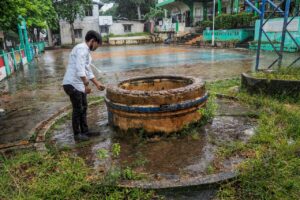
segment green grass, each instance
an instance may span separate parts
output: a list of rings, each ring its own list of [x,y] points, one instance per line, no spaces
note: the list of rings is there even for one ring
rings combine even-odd
[[[297,99],[286,98],[283,96],[280,98],[273,98],[268,96],[258,95],[250,95],[244,91],[232,93],[232,88],[240,85],[240,79],[231,79],[208,84],[208,87],[212,93],[221,93],[229,96],[233,95],[241,102],[249,105],[258,110],[258,125],[255,134],[247,144],[239,142],[226,144],[218,152],[220,157],[228,157],[235,154],[245,152],[250,152],[248,158],[239,167],[240,175],[234,180],[222,185],[218,193],[218,199],[295,199],[299,199],[300,193],[300,101]]]
[[[159,198],[151,191],[146,191],[139,189],[129,189],[116,187],[115,185],[110,185],[104,184],[97,178],[93,177],[92,173],[92,169],[89,168],[82,159],[70,153],[62,152],[54,154],[44,154],[37,152],[27,152],[20,152],[9,157],[3,156],[5,155],[0,156],[0,199],[6,200],[17,199],[150,199]],[[121,178],[125,179],[134,179],[136,175],[127,167],[121,175]],[[119,175],[117,174],[116,178],[119,179]]]
[[[83,159],[77,156],[69,149],[59,150],[47,143],[50,152],[44,153],[33,151],[27,151],[15,152],[9,155],[0,155],[0,200],[23,199],[99,199],[159,199],[160,197],[156,196],[154,192],[146,190],[121,188],[116,185],[119,180],[138,180],[144,178],[139,174],[135,173],[132,169],[128,167],[119,170],[113,167],[108,174],[101,174],[95,175],[94,170],[87,166]],[[58,120],[52,127],[50,131],[57,129],[68,120],[72,117],[68,115]],[[121,150],[119,144],[114,144],[111,151],[115,157],[119,156]],[[93,101],[97,103],[102,102],[103,98],[90,98],[89,101]],[[78,144],[84,147],[88,142]],[[106,154],[105,152],[99,152],[100,156]]]
[[[89,170],[81,159],[69,155],[63,154],[57,157],[47,154],[42,154],[35,152],[28,152],[15,155],[12,159],[7,159],[3,156],[1,157],[0,180],[0,199],[58,199],[75,198],[81,193],[80,190],[83,187],[88,186],[87,177]]]
[[[257,78],[262,78],[272,80],[272,79],[287,80],[300,80],[300,68],[298,67],[294,67],[289,68],[282,68],[278,70],[274,71],[266,72],[260,72],[252,73],[253,76]]]

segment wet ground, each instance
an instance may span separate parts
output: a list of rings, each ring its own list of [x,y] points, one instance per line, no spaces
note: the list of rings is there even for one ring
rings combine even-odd
[[[205,80],[212,80],[228,78],[239,75],[241,73],[252,69],[255,58],[255,53],[243,50],[201,49],[195,48],[158,45],[146,45],[142,46],[103,47],[93,54],[94,62],[95,66],[94,70],[97,77],[105,83],[115,83],[120,80],[136,76],[166,74],[190,75],[203,78]],[[0,108],[6,111],[0,115],[0,145],[11,142],[26,140],[32,136],[32,131],[36,124],[47,119],[59,109],[69,104],[69,100],[61,88],[61,83],[68,60],[69,50],[55,50],[51,51],[47,51],[37,60],[9,78],[0,83]],[[271,53],[265,53],[262,59],[266,62],[270,62],[270,58],[275,56]],[[93,95],[101,95],[95,90]],[[296,57],[292,53],[290,57]]]
[[[73,137],[70,119],[65,120],[61,125],[57,126],[49,132],[49,137],[48,144],[56,146],[58,148],[70,148],[98,173],[106,172],[112,168],[124,168],[129,167],[137,173],[142,174],[144,178],[140,181],[125,181],[125,185],[162,187],[176,185],[179,181],[183,185],[189,185],[190,180],[204,179],[213,174],[232,172],[243,159],[243,156],[237,155],[224,159],[220,159],[217,153],[220,148],[227,144],[235,142],[247,142],[250,137],[254,134],[256,120],[249,117],[254,115],[253,110],[236,102],[224,99],[217,99],[218,108],[217,113],[212,122],[201,128],[192,130],[185,135],[175,135],[168,137],[156,137],[148,138],[142,137],[142,132],[136,132],[124,134],[108,126],[106,109],[104,103],[90,108],[88,115],[89,126],[93,132],[100,132],[100,135],[92,137],[90,141],[77,144]],[[179,196],[186,199],[196,199],[199,197],[210,200],[210,196],[214,194],[215,189],[211,188],[209,189],[199,190],[188,192],[180,192],[174,196],[174,193],[161,193],[171,199],[180,199]],[[119,144],[121,148],[120,155],[114,159],[111,147],[115,144]],[[100,157],[98,153],[104,150],[108,151],[108,158]]]
[[[247,116],[253,111],[244,106],[232,101],[223,100],[218,102],[219,106],[218,114],[211,123],[203,128],[183,137],[158,138],[144,139],[135,134],[128,137],[122,137],[107,125],[106,107],[102,104],[89,110],[88,122],[92,131],[101,132],[100,136],[94,136],[90,142],[77,144],[73,140],[70,119],[51,132],[50,142],[60,148],[70,147],[91,166],[98,171],[104,171],[114,164],[124,167],[129,166],[138,172],[146,174],[149,180],[158,180],[175,181],[183,177],[201,177],[211,173],[224,172],[234,169],[243,158],[238,156],[219,162],[216,153],[220,146],[235,141],[245,142],[254,134],[255,121]],[[242,50],[201,49],[185,47],[144,45],[146,46],[107,47],[102,48],[93,54],[96,77],[106,83],[116,83],[121,80],[136,76],[168,74],[189,75],[199,77],[208,81],[233,77],[253,69],[256,53]],[[0,82],[0,108],[5,110],[5,113],[0,115],[0,144],[26,140],[32,136],[31,130],[40,122],[47,119],[61,108],[70,104],[61,87],[61,83],[70,50],[55,50],[46,52],[39,59],[8,79]],[[216,188],[209,188],[184,191],[161,192],[169,199],[210,199],[216,192]],[[120,158],[114,160],[111,156],[106,159],[99,159],[99,149],[105,149],[110,150],[114,143],[119,143],[121,147],[121,153]],[[275,56],[268,52],[263,54],[262,66],[270,63]],[[297,55],[290,53],[288,63]],[[92,95],[97,96],[104,94],[95,91]]]

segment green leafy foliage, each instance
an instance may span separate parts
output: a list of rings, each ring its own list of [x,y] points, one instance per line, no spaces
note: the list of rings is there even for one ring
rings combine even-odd
[[[164,10],[161,8],[151,7],[149,12],[145,15],[145,19],[149,20],[153,19],[151,20],[158,20],[156,19],[164,17]]]
[[[104,159],[109,157],[109,154],[108,150],[104,149],[100,149],[97,151],[97,155],[99,159]]]
[[[112,146],[112,154],[114,158],[115,156],[115,158],[119,157],[119,156],[121,152],[121,147],[119,143],[114,143]]]
[[[53,29],[56,29],[58,26],[57,19],[57,15],[55,11],[51,0],[0,0],[0,7],[2,11],[0,17],[0,28],[5,31],[12,30],[17,31],[18,16],[20,15],[24,17],[26,21],[29,28],[45,28],[48,26]]]
[[[245,13],[241,12],[243,13],[233,14],[223,14],[216,16],[215,21],[215,28],[218,29],[228,29],[245,28],[254,26],[254,23],[257,18],[251,13]],[[199,22],[195,25],[203,29],[204,29],[207,27],[208,27],[212,28],[213,24],[213,22],[211,21],[201,21],[203,22]]]
[[[139,180],[143,177],[141,175],[135,172],[134,171],[132,168],[128,167],[127,166],[124,170],[123,168],[122,175],[122,179],[125,180]]]
[[[154,8],[155,6],[156,0],[126,0],[128,1],[120,0],[105,0],[102,2],[107,3],[115,3],[114,7],[110,9],[112,10],[110,11],[106,11],[116,15],[113,15],[113,17],[117,17],[117,18],[121,17],[131,19],[143,19],[145,15],[145,14],[149,12],[151,7]]]

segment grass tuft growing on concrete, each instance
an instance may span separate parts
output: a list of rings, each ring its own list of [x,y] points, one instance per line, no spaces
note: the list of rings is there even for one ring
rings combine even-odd
[[[283,80],[300,80],[300,67],[291,67],[289,68],[282,68],[278,70],[272,71],[264,71],[260,72],[252,73],[253,76],[257,78],[262,78],[270,80],[276,79]]]
[[[239,143],[226,146],[220,151],[225,157],[239,152],[251,152],[247,160],[239,166],[240,175],[234,180],[222,185],[218,193],[218,198],[223,199],[299,199],[300,193],[300,105],[300,101],[296,99],[286,98],[283,96],[280,98],[273,98],[268,96],[258,95],[251,95],[243,91],[232,93],[232,87],[239,87],[240,83],[240,79],[233,79],[211,83],[208,87],[212,93],[220,93],[231,96],[235,96],[240,102],[247,104],[259,110],[258,117],[258,126],[255,134],[247,144]]]
[[[97,178],[93,177],[92,170],[86,165],[82,159],[71,153],[63,152],[59,152],[48,154],[36,152],[30,152],[20,152],[8,157],[4,155],[0,156],[0,199],[6,200],[17,199],[159,199],[152,191],[146,191],[139,189],[132,189],[120,188],[114,185],[105,185]],[[132,178],[133,174],[129,168],[123,176],[127,178]]]

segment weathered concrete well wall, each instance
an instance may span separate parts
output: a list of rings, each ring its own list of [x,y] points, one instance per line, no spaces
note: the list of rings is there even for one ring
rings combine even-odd
[[[198,111],[199,108],[205,105],[208,96],[205,90],[205,84],[199,79],[190,77],[172,76],[154,76],[150,77],[144,77],[126,80],[115,86],[110,86],[107,88],[106,101],[109,117],[109,124],[117,127],[123,130],[143,128],[146,132],[151,133],[157,132],[170,133],[179,131],[185,126],[201,119],[201,115]]]

